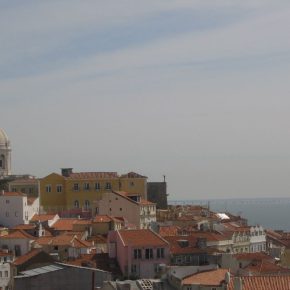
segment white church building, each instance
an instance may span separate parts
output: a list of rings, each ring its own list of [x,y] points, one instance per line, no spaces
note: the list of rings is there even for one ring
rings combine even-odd
[[[3,177],[11,175],[11,149],[10,142],[7,135],[4,130],[0,128],[0,178]]]

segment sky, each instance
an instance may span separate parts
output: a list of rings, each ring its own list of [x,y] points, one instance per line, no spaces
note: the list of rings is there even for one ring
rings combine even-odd
[[[168,185],[169,199],[201,199],[267,197],[290,197],[290,2],[281,0],[274,1],[180,0],[113,1],[90,0],[10,1],[0,0],[0,127],[5,130],[12,143],[13,174],[29,173],[41,178],[52,172],[60,172],[60,168],[71,167],[76,171],[116,171],[121,174],[132,171],[148,176],[148,181],[162,181],[165,174]]]

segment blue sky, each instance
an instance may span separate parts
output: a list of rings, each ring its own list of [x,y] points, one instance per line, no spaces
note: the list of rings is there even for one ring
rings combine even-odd
[[[171,199],[268,196],[289,196],[290,142],[289,121],[290,115],[289,82],[290,39],[289,35],[290,17],[290,4],[286,1],[186,1],[84,1],[57,1],[0,1],[0,127],[5,129],[13,144],[13,169],[15,173],[30,173],[41,177],[53,171],[58,172],[60,167],[74,167],[76,171],[136,171],[148,176],[151,181],[162,180],[162,175],[166,174]]]

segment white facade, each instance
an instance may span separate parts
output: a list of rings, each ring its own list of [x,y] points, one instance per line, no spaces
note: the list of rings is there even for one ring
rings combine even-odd
[[[261,226],[250,227],[250,252],[255,253],[253,252],[257,252],[266,251],[266,235],[263,227]]]
[[[12,276],[11,266],[10,263],[13,262],[13,256],[6,251],[0,251],[0,289],[8,289],[5,287],[7,287],[11,286]]]
[[[4,130],[0,128],[0,178],[3,177],[10,175],[11,175],[11,151],[10,142]]]
[[[20,224],[28,224],[30,220],[34,215],[34,214],[38,214],[39,210],[39,198],[32,199],[28,199],[26,195],[21,193],[13,192],[3,192],[3,190],[0,194],[0,225],[10,228]]]

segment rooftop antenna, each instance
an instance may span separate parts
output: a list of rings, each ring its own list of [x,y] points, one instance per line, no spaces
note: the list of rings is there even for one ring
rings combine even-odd
[[[166,175],[163,175],[163,181],[165,184],[166,180]]]

